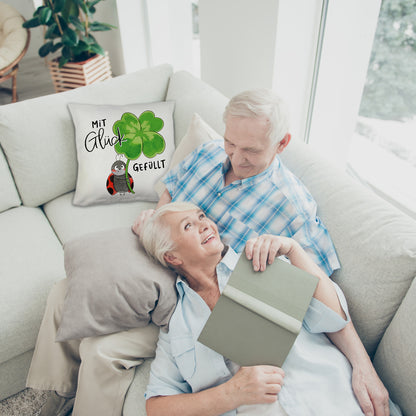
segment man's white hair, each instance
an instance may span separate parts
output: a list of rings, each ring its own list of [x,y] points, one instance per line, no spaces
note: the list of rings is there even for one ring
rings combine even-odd
[[[274,145],[279,143],[289,131],[289,117],[286,105],[281,98],[272,91],[267,89],[258,89],[245,91],[233,97],[229,102],[225,109],[223,119],[226,124],[228,117],[237,117],[248,118],[265,119],[269,126],[268,135]]]
[[[154,259],[162,264],[163,266],[168,267],[164,257],[166,253],[175,249],[175,245],[171,236],[171,230],[163,221],[163,216],[171,212],[180,212],[194,210],[199,210],[200,208],[189,202],[171,202],[158,208],[152,216],[144,223],[140,235],[140,239],[146,252]]]

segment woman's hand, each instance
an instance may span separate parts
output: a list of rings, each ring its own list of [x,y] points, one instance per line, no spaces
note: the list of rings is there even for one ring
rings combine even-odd
[[[241,367],[235,375],[226,383],[227,393],[231,400],[235,400],[234,406],[236,408],[242,405],[269,403],[275,402],[283,384],[284,372],[281,368],[267,365],[261,365],[249,367]]]
[[[147,209],[149,210],[142,211],[132,226],[132,229],[135,234],[139,236],[142,228],[144,224],[147,220],[149,218],[154,214],[155,210],[153,209]]]
[[[299,244],[296,241],[290,238],[265,234],[248,240],[246,244],[245,251],[247,258],[252,261],[254,271],[264,271],[267,264],[272,264],[274,260],[277,256],[285,255],[289,256],[294,247]]]
[[[352,387],[359,403],[363,411],[366,416],[390,416],[389,403],[389,395],[387,390],[378,376],[373,366],[370,363],[366,368],[362,367],[357,368],[353,366],[352,381]]]

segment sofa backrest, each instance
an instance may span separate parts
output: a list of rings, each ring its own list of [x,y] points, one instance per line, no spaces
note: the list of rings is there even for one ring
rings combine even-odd
[[[175,101],[174,119],[175,133],[175,141],[177,145],[185,134],[191,121],[193,114],[197,113],[213,128],[220,134],[224,133],[223,113],[229,99],[214,88],[185,71],[178,71],[173,74],[170,81],[166,99]]]
[[[327,227],[335,246],[342,267],[331,276],[343,289],[348,300],[351,314],[368,352],[373,355],[386,329],[400,305],[416,274],[416,222],[412,219],[379,197],[331,163],[324,159],[307,145],[291,143],[282,155],[282,160],[303,182],[317,201],[319,215]]]
[[[412,415],[416,414],[416,382],[415,378],[416,370],[416,361],[414,358],[414,353],[416,349],[416,325],[415,321],[416,313],[416,275],[411,286],[381,341],[374,357],[374,366],[388,389],[391,396],[396,403],[399,403],[404,415]]]
[[[20,205],[21,201],[16,188],[6,159],[3,151],[0,146],[0,213],[6,210]]]
[[[77,163],[74,126],[66,103],[111,104],[124,104],[152,102],[165,100],[169,80],[173,68],[169,65],[162,65],[157,67],[143,70],[88,86],[66,92],[6,105],[0,107],[0,142],[5,153],[23,204],[27,206],[38,206],[75,189],[77,170]],[[111,88],[107,87],[108,82],[112,83]]]
[[[346,295],[352,320],[370,356],[374,358],[375,367],[389,391],[393,400],[400,404],[405,414],[414,414],[416,407],[416,382],[414,376],[416,372],[416,363],[413,357],[416,346],[416,221],[386,202],[335,166],[322,158],[307,145],[291,143],[282,155],[282,160],[304,183],[317,201],[319,215],[327,227],[334,243],[342,267],[331,276],[341,287]]]

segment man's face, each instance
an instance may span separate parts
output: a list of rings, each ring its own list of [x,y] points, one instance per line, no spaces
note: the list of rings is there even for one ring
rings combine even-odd
[[[205,216],[202,210],[189,210],[191,211],[171,212],[164,215],[163,222],[170,227],[171,235],[176,247],[171,253],[185,264],[197,264],[208,257],[216,258],[222,253],[224,246],[220,238],[216,224]]]
[[[254,176],[261,173],[269,167],[278,151],[278,145],[272,145],[270,138],[267,137],[268,126],[265,119],[234,117],[228,117],[226,121],[226,128],[224,138],[224,143],[225,151],[230,160],[234,174],[239,179],[243,179]]]

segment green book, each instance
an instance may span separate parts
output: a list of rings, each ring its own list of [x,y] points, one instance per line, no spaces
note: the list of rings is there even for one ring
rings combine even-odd
[[[240,257],[239,261],[200,335],[198,341],[238,364],[244,366],[267,364],[281,367],[300,331],[304,317],[318,282],[318,278],[278,258],[262,272],[254,272],[251,261],[246,258],[244,252]]]

